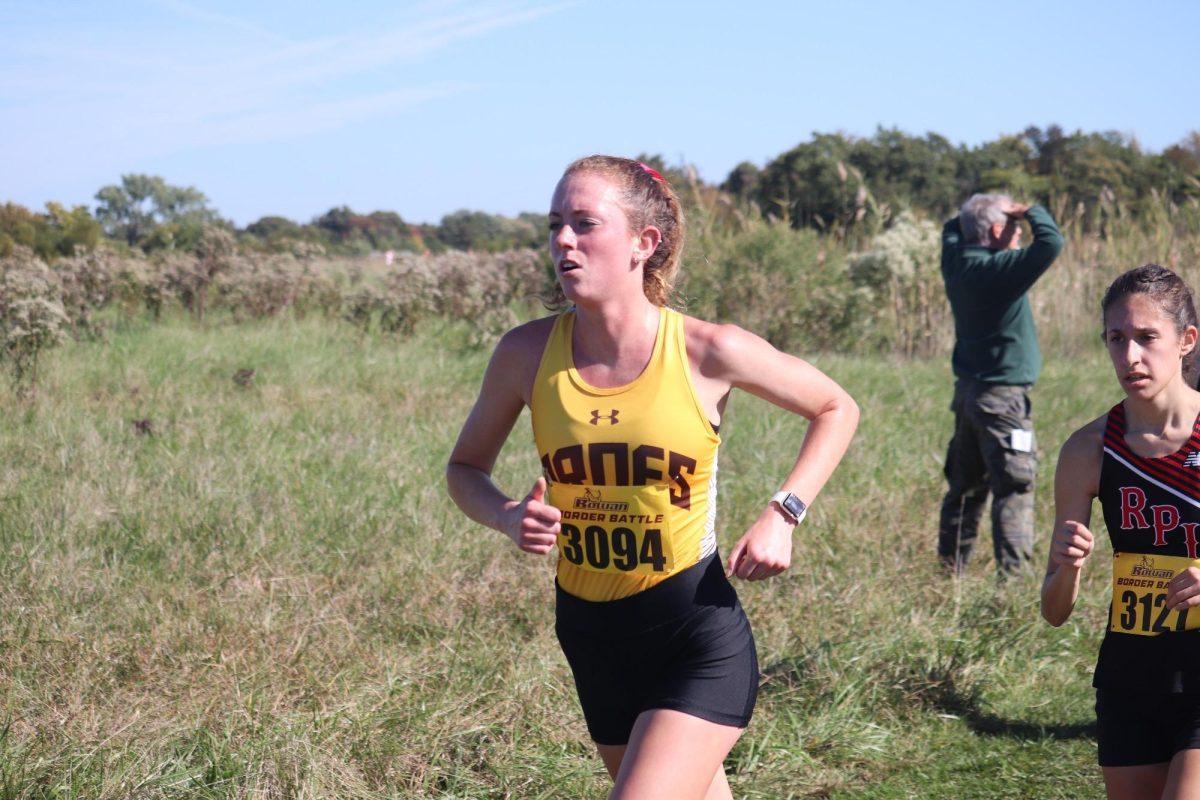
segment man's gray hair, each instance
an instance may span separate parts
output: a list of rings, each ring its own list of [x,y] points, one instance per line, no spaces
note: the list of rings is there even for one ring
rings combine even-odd
[[[997,223],[1006,224],[1008,217],[1001,208],[1012,199],[1008,196],[1001,194],[974,194],[960,208],[959,221],[966,242],[985,242],[992,226]]]

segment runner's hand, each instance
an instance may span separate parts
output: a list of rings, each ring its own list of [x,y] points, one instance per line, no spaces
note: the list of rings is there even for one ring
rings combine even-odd
[[[1051,544],[1050,557],[1051,563],[1060,566],[1067,566],[1077,569],[1081,568],[1093,549],[1094,545],[1094,537],[1090,530],[1084,525],[1076,521],[1068,520],[1056,531]]]
[[[511,508],[510,513],[511,522],[505,528],[505,532],[522,551],[542,555],[549,553],[555,542],[560,529],[561,510],[544,502],[547,483],[545,477],[539,477],[530,491],[521,502]]]
[[[1190,567],[1173,577],[1167,586],[1166,605],[1173,610],[1181,610],[1200,605],[1200,570],[1196,567]]]
[[[734,575],[745,580],[761,580],[781,573],[790,566],[793,526],[778,512],[768,505],[757,520],[736,544],[729,556],[726,577]]]

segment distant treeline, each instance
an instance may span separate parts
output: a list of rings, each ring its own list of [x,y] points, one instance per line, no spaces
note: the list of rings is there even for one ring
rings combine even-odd
[[[389,250],[433,254],[451,250],[496,252],[540,246],[545,240],[545,213],[524,213],[514,218],[463,209],[444,216],[439,224],[412,224],[391,210],[360,214],[347,207],[335,207],[305,225],[280,216],[266,216],[241,229],[221,218],[203,193],[192,187],[171,186],[162,177],[132,174],[123,176],[119,185],[105,186],[97,192],[95,211],[81,205],[70,209],[51,202],[42,214],[13,203],[0,204],[0,258],[10,255],[16,246],[25,246],[47,261],[74,254],[80,249],[90,252],[103,240],[114,249],[132,254],[196,250],[207,228],[218,227],[233,233],[243,250],[272,253],[358,255]]]
[[[953,144],[936,133],[915,137],[895,129],[879,129],[870,139],[821,133],[773,159],[761,169],[748,161],[738,165],[720,186],[722,190],[754,204],[766,215],[789,220],[794,227],[850,228],[870,215],[886,218],[905,208],[936,219],[947,216],[971,194],[980,191],[1003,191],[1079,217],[1085,228],[1102,228],[1106,212],[1137,217],[1161,208],[1163,201],[1179,204],[1200,198],[1200,130],[1160,153],[1144,152],[1133,137],[1116,132],[1067,134],[1056,125],[1044,129],[1036,127],[974,147]]]
[[[1103,230],[1107,218],[1115,213],[1135,220],[1152,215],[1164,205],[1200,201],[1200,130],[1158,153],[1144,151],[1132,137],[1117,132],[1069,133],[1053,125],[1045,129],[1035,127],[973,147],[955,145],[936,133],[914,136],[895,129],[879,129],[871,137],[859,138],[840,133],[819,133],[760,167],[743,161],[718,186],[706,186],[688,166],[668,167],[659,156],[641,156],[677,182],[687,182],[791,225],[845,234],[864,226],[875,231],[904,209],[932,219],[945,217],[974,191],[1004,191],[1045,204],[1061,214],[1071,214],[1084,230]],[[514,218],[463,209],[447,215],[437,224],[409,224],[395,211],[358,212],[339,206],[304,224],[279,216],[266,216],[240,229],[222,218],[199,189],[173,186],[156,176],[125,175],[119,183],[98,190],[94,209],[49,203],[42,213],[11,203],[0,206],[0,257],[21,244],[48,260],[93,249],[102,241],[133,251],[194,250],[207,226],[220,226],[235,234],[241,247],[249,251],[297,253],[315,249],[339,256],[381,251],[436,253],[452,250],[494,252],[541,245],[546,240],[543,212],[525,212]]]

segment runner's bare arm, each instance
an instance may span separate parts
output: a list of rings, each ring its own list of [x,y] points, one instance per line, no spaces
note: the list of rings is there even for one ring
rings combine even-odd
[[[794,465],[781,487],[808,504],[813,502],[843,456],[853,436],[859,417],[858,405],[838,384],[807,362],[778,350],[761,338],[732,325],[712,325],[707,328],[708,335],[697,353],[698,369],[707,379],[738,388],[811,421]],[[778,574],[790,565],[792,525],[776,510],[768,505],[730,554],[729,571],[745,579],[759,579]]]
[[[1094,538],[1090,528],[1092,502],[1098,494],[1105,417],[1100,417],[1071,435],[1061,449],[1055,475],[1055,521],[1048,559],[1048,565],[1041,592],[1041,614],[1054,627],[1061,625],[1070,617],[1078,596],[1080,570],[1094,548]]]
[[[558,531],[559,510],[542,502],[546,486],[544,478],[539,477],[530,492],[521,500],[512,499],[498,487],[490,476],[495,462],[523,407],[528,404],[532,385],[549,330],[546,320],[538,320],[508,332],[498,343],[484,376],[479,396],[462,429],[450,456],[446,471],[446,479],[451,497],[467,516],[479,523],[503,532],[523,550],[541,555],[550,551]]]

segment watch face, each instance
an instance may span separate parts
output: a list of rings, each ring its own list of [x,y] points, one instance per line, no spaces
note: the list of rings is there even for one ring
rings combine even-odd
[[[783,500],[782,505],[790,514],[798,520],[802,518],[806,510],[806,505],[794,495],[790,494]]]

